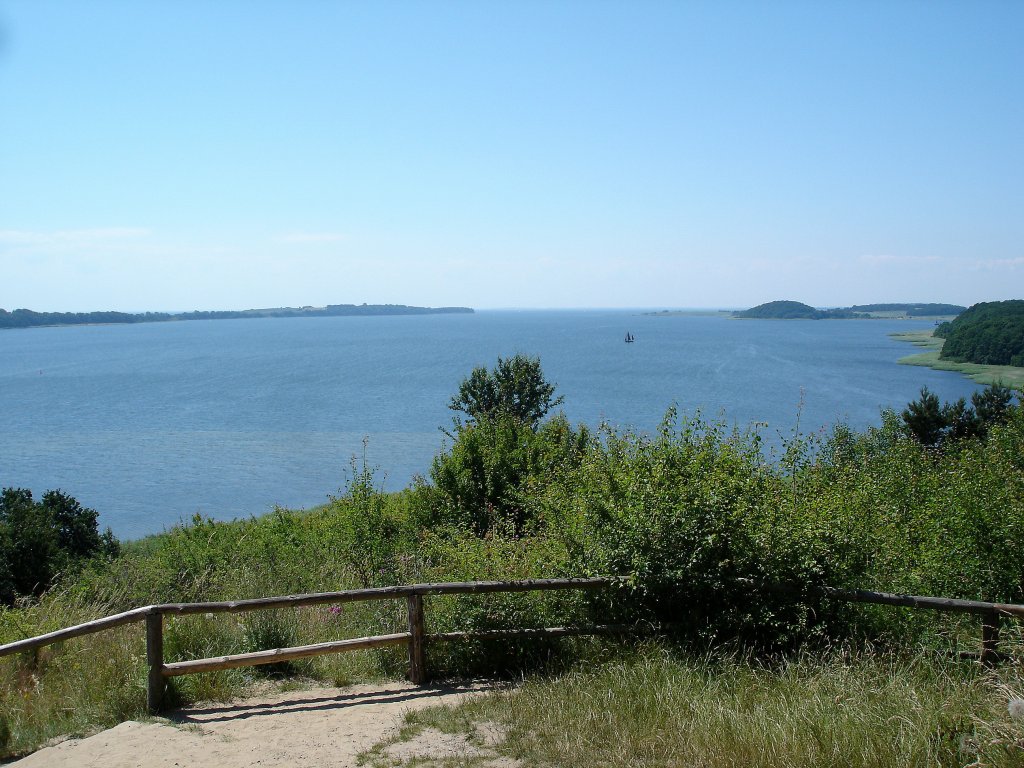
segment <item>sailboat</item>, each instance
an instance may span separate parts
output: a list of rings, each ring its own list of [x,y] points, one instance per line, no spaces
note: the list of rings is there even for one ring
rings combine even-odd
[[[624,340],[626,344],[627,343],[633,343],[635,340],[634,336],[628,331],[627,332]]]

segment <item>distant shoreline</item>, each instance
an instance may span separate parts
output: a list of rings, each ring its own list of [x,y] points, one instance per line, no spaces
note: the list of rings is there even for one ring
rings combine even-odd
[[[642,312],[643,316],[663,317],[680,316],[713,316],[732,317],[733,310],[692,309],[694,310],[681,309],[679,310],[665,310]]]
[[[288,307],[231,311],[196,311],[185,313],[129,313],[100,311],[83,313],[37,312],[26,309],[17,309],[10,313],[0,308],[0,330],[39,327],[56,327],[78,325],[105,325],[202,320],[309,317],[391,316],[446,314],[472,314],[476,310],[466,307],[442,307],[436,308],[401,305],[340,304],[321,307],[306,306],[299,308]]]
[[[937,370],[957,372],[981,384],[990,384],[999,383],[1013,387],[1024,387],[1024,368],[1011,366],[977,364],[973,363],[961,363],[940,359],[939,355],[945,340],[934,336],[932,330],[923,330],[892,333],[888,335],[898,341],[908,342],[927,351],[900,358],[898,364],[927,367]]]

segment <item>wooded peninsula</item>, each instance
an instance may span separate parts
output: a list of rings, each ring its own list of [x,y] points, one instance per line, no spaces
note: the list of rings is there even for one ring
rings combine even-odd
[[[939,358],[958,362],[967,362],[988,365],[1006,365],[1024,367],[1024,300],[1010,300],[999,302],[983,302],[974,305],[950,322],[943,323],[935,329],[934,336],[945,339]]]

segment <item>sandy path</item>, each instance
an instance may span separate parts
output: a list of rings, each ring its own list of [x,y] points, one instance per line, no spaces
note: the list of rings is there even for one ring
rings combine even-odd
[[[80,768],[235,768],[291,766],[356,766],[356,756],[395,732],[405,712],[442,703],[453,703],[482,690],[482,686],[418,688],[402,682],[377,686],[362,685],[342,689],[324,688],[288,692],[222,704],[199,705],[169,713],[171,723],[130,721],[84,739],[65,741],[10,764],[19,768],[55,767]],[[452,753],[452,743],[424,744],[422,754],[443,757]],[[429,730],[422,738],[433,738]]]

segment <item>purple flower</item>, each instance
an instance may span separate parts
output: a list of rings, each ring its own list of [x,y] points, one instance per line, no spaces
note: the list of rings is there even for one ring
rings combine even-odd
[[[333,605],[328,608],[328,610],[332,615],[337,616],[341,614],[343,610],[342,606],[338,605]]]

